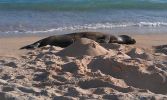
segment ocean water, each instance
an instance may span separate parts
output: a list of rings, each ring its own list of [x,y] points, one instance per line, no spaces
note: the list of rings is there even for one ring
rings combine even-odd
[[[132,33],[136,34],[155,33],[157,34],[162,33],[167,33],[167,0],[0,0],[0,36],[3,35],[38,34],[58,34],[64,32],[87,31],[107,31],[113,33]]]

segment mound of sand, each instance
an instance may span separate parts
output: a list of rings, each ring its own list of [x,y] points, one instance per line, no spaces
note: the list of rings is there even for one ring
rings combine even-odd
[[[83,39],[78,40],[74,43],[63,50],[57,53],[58,55],[65,56],[69,56],[74,57],[86,55],[91,56],[96,56],[103,55],[107,54],[108,51],[103,47],[101,46],[96,42],[92,40],[85,38],[81,38]]]

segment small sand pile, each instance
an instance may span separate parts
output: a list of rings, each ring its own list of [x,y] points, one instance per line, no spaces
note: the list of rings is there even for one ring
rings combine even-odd
[[[107,54],[108,51],[103,47],[101,46],[96,42],[92,40],[85,38],[81,38],[83,39],[78,40],[73,44],[63,50],[59,52],[58,51],[58,55],[65,56],[69,56],[73,57],[87,55],[92,56],[96,56],[103,55]]]

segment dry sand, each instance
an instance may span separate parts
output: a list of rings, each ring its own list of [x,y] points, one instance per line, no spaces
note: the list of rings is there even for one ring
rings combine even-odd
[[[21,100],[63,100],[96,99],[125,100],[143,100],[147,99],[154,100],[166,100],[167,98],[166,93],[167,95],[167,35],[156,35],[136,35],[132,36],[138,41],[136,45],[103,44],[99,44],[92,40],[86,39],[82,39],[77,41],[73,44],[66,48],[62,48],[53,46],[47,46],[33,50],[17,50],[23,46],[32,43],[39,39],[44,38],[38,36],[16,37],[12,37],[0,38],[0,100],[14,100],[12,99]]]

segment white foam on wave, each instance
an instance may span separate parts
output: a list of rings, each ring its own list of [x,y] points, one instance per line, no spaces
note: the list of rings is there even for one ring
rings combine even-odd
[[[153,27],[166,26],[167,26],[167,23],[161,22],[142,22],[138,23],[138,25],[139,27],[144,26]]]
[[[108,29],[119,28],[134,27],[154,27],[167,26],[167,23],[163,22],[141,22],[137,23],[119,23],[121,24],[117,23],[116,24],[114,23],[104,23],[88,24],[81,25],[67,26],[61,27],[48,29],[46,30],[24,30],[8,31],[2,33],[11,34],[23,34],[21,33],[27,34],[31,34],[46,33],[50,33],[58,31],[73,30],[87,30],[91,29],[89,30],[93,29],[91,30],[100,29]]]

